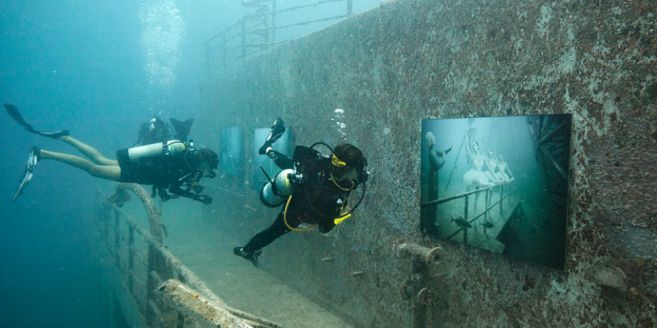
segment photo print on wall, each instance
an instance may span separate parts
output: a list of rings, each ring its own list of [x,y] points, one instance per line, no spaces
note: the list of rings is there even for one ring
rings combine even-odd
[[[422,121],[421,154],[421,229],[426,235],[488,250],[495,253],[502,253],[514,258],[564,270],[571,125],[571,114],[551,115],[471,118],[453,119],[427,119]]]

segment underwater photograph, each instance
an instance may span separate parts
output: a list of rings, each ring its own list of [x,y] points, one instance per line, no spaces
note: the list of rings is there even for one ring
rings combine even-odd
[[[511,257],[560,269],[564,268],[568,189],[571,115],[555,115],[471,118],[455,119],[426,119],[422,121],[422,206],[421,225],[424,232],[429,235],[507,255]]]

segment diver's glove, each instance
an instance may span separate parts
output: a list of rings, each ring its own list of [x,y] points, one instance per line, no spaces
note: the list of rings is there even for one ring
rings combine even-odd
[[[173,198],[179,197],[175,194],[171,194],[166,191],[166,189],[159,187],[153,186],[152,188],[152,192],[151,197],[154,198],[157,196],[159,196],[162,202],[165,202]]]
[[[196,196],[195,199],[201,202],[206,205],[210,204],[211,203],[213,199],[209,196],[201,194],[200,194]]]

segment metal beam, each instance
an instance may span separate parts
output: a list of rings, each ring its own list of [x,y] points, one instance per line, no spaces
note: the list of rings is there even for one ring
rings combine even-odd
[[[267,328],[276,328],[281,326],[273,323],[256,322],[237,316],[227,309],[223,303],[218,303],[205,297],[205,296],[177,280],[173,279],[169,279],[157,288],[165,300],[169,301],[176,310],[184,315],[194,317],[210,323],[215,327],[228,328],[254,328],[258,327]]]

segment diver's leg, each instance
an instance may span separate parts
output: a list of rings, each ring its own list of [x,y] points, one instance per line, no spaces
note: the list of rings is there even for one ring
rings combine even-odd
[[[110,159],[101,154],[98,150],[93,147],[78,140],[70,136],[66,135],[58,138],[57,139],[66,143],[72,146],[78,150],[95,163],[95,164],[113,166],[118,166],[118,161]]]
[[[271,226],[255,235],[243,248],[245,252],[251,254],[265,247],[281,236],[290,231],[284,224],[283,213],[279,213],[276,219]]]
[[[117,165],[98,165],[86,159],[73,155],[45,150],[41,150],[40,153],[41,159],[49,159],[61,162],[74,167],[84,170],[92,176],[115,181],[119,181],[121,174],[121,168]]]
[[[236,247],[233,249],[233,253],[250,261],[257,267],[258,265],[258,258],[261,253],[261,249],[271,243],[279,237],[290,231],[285,225],[284,220],[283,213],[280,213],[274,222],[271,226],[255,235],[244,247]]]

